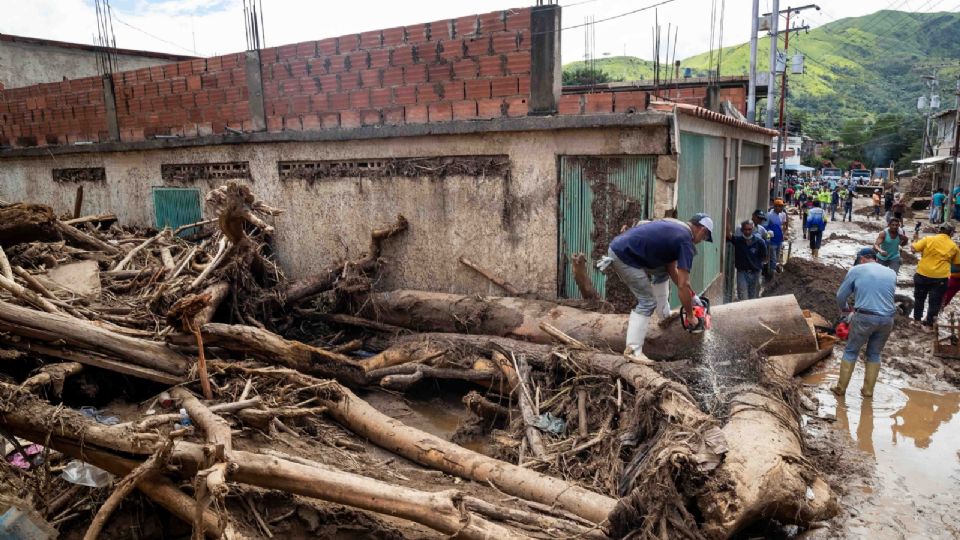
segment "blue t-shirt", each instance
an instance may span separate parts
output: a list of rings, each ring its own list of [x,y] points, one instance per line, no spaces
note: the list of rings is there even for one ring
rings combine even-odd
[[[752,242],[748,244],[747,239],[743,236],[733,236],[729,242],[734,246],[735,264],[736,271],[759,271],[763,269],[763,261],[767,253],[766,243],[759,235],[755,234],[752,238]]]
[[[937,192],[932,197],[934,206],[943,206],[946,198],[946,194]]]
[[[894,298],[897,278],[896,272],[875,262],[870,262],[854,266],[849,270],[843,282],[837,292],[837,305],[841,311],[845,308],[850,295],[855,295],[855,301],[854,305],[856,309],[864,309],[882,316],[893,316],[896,312],[895,300]]]
[[[610,248],[623,263],[636,268],[659,268],[676,261],[677,268],[689,271],[692,267],[696,250],[690,230],[684,223],[663,220],[646,223],[632,228],[615,238],[610,244]]]
[[[770,244],[774,246],[780,246],[783,242],[782,217],[772,210],[767,213],[767,230],[773,234]]]

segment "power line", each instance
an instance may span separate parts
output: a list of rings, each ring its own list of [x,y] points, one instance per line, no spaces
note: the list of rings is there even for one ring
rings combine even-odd
[[[601,23],[631,15],[645,11],[671,3],[677,0],[663,0],[657,3],[616,15],[615,15],[587,23],[580,24],[562,28],[561,31],[579,28],[591,24]]]
[[[122,19],[114,15],[114,20],[119,23],[130,28],[142,33],[154,39],[162,42],[176,47],[192,54],[195,54],[192,50],[188,48],[159,37],[139,28],[128,23]]]

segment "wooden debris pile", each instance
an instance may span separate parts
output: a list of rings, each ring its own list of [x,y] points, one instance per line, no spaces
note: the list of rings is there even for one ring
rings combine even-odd
[[[621,348],[625,317],[611,313],[591,294],[592,312],[527,295],[465,258],[462,262],[519,297],[480,298],[411,291],[373,291],[385,242],[401,241],[406,219],[372,231],[368,252],[355,261],[335,261],[313,276],[289,281],[273,259],[272,236],[279,210],[256,198],[247,186],[231,183],[212,190],[205,198],[211,219],[174,230],[151,231],[122,228],[111,215],[60,220],[46,207],[21,203],[0,205],[0,434],[12,444],[0,482],[61,532],[83,528],[86,538],[107,537],[112,524],[139,519],[135,527],[197,538],[332,536],[342,527],[374,528],[389,536],[422,536],[426,531],[465,538],[730,537],[760,519],[804,525],[828,517],[835,508],[834,496],[805,459],[796,414],[783,393],[760,390],[764,380],[737,389],[723,415],[711,414],[665,366],[632,362],[604,351]],[[438,388],[459,387],[472,420],[461,424],[491,442],[483,454],[388,416],[364,398],[372,393],[416,395]],[[781,314],[758,327],[735,307],[716,307],[741,345],[772,355],[817,350],[817,342],[792,297],[778,297],[748,311]],[[664,360],[691,359],[702,348],[668,323],[650,332],[649,356]],[[92,487],[66,483],[61,471],[78,469],[111,473],[114,483]],[[25,468],[10,466],[10,457],[32,443],[42,448],[42,459],[30,458]],[[778,434],[775,442],[759,446],[742,423]],[[164,509],[171,522],[144,521],[138,505]],[[793,376],[795,363],[769,377]]]

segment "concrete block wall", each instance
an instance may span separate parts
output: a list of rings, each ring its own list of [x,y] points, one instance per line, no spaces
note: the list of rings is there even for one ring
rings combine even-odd
[[[267,131],[308,130],[333,127],[352,128],[369,125],[439,122],[527,115],[531,68],[531,8],[522,8],[373,31],[265,49],[261,55]]]
[[[42,84],[0,91],[0,145],[37,146],[64,144],[86,141],[97,142],[108,138],[106,111],[102,81],[99,77],[89,77],[62,82]]]

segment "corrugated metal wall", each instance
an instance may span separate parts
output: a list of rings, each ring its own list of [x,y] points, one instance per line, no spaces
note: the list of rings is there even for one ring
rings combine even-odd
[[[697,246],[698,253],[691,274],[691,283],[697,292],[701,292],[707,288],[721,272],[721,251],[724,244],[723,238],[725,165],[724,154],[725,139],[721,138],[683,132],[680,136],[680,153],[678,176],[678,219],[687,220],[698,212],[706,212],[714,219],[715,227],[714,242],[703,242]]]
[[[597,291],[604,297],[606,290],[606,276],[595,268],[594,249],[599,241],[603,246],[619,234],[619,225],[612,223],[611,216],[617,209],[635,203],[640,213],[632,219],[646,219],[649,211],[649,197],[653,183],[656,158],[635,156],[611,157],[583,156],[562,156],[560,162],[560,178],[562,190],[559,211],[560,229],[559,240],[560,296],[568,298],[582,298],[574,280],[569,256],[580,251],[586,255],[588,268]],[[607,184],[614,189],[593,189],[598,185]],[[610,200],[612,196],[620,197],[618,201]]]
[[[195,223],[202,219],[202,214],[200,202],[200,190],[193,188],[178,188],[156,187],[152,190],[155,213],[155,226],[159,229],[166,227],[174,229],[183,225]],[[189,229],[179,233],[183,236],[194,232]]]

